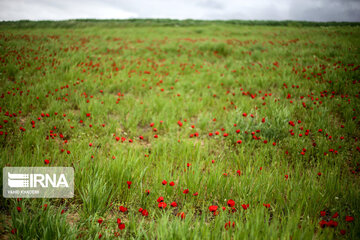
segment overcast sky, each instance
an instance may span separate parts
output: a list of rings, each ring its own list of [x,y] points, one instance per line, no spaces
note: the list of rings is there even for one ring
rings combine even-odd
[[[249,0],[0,0],[0,20],[58,20],[88,18],[103,19],[149,18],[196,19],[225,19],[260,20],[296,20],[319,21],[353,21],[360,22],[360,0]]]

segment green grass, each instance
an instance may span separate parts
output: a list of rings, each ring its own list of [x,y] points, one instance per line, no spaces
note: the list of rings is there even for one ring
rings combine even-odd
[[[360,147],[359,112],[360,100],[359,57],[360,31],[357,24],[315,24],[296,22],[186,21],[162,20],[92,21],[59,22],[5,22],[0,24],[0,160],[1,166],[60,166],[75,167],[75,196],[71,199],[1,199],[2,221],[0,233],[15,239],[86,239],[119,237],[127,239],[357,239],[360,235],[360,194],[359,181]],[[319,221],[337,221],[338,226],[321,228]],[[163,197],[168,207],[159,210],[157,199]],[[236,202],[234,213],[227,205],[229,198]],[[215,215],[208,209],[212,204],[220,207]],[[143,217],[138,208],[146,209],[150,215]],[[118,217],[126,228],[120,231],[117,222]],[[230,221],[236,225],[226,230],[224,225]],[[128,208],[128,212],[119,212],[120,205]],[[353,222],[346,221],[346,216],[355,217]],[[244,210],[241,204],[249,204],[249,208]],[[45,159],[51,160],[49,165],[44,164]],[[169,206],[175,200],[177,207]],[[338,211],[339,217],[331,218]],[[133,182],[128,189],[127,181]],[[271,204],[269,209],[262,204]],[[182,211],[186,217],[180,218]]]

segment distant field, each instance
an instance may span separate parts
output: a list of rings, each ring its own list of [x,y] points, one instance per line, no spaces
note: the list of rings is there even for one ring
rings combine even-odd
[[[0,234],[7,238],[30,239],[184,239],[360,239],[360,61],[360,30],[358,24],[315,24],[292,22],[278,24],[230,22],[176,21],[90,21],[0,23],[0,166],[66,166],[75,168],[75,197],[70,199],[1,199]]]

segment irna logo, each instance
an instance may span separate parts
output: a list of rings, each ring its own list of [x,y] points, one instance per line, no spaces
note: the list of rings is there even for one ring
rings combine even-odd
[[[5,167],[3,170],[3,196],[6,198],[71,198],[74,194],[74,169],[71,167]]]
[[[40,186],[44,188],[51,186],[56,188],[61,187],[69,187],[68,183],[65,177],[65,174],[60,174],[57,178],[57,174],[52,174],[52,176],[49,174],[16,174],[8,173],[8,186],[12,188],[29,188],[27,187],[34,188]]]

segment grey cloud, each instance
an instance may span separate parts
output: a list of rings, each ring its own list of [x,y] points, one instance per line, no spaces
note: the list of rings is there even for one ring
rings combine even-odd
[[[206,1],[201,1],[196,4],[202,7],[216,9],[220,10],[218,9],[224,9],[224,6],[223,1],[209,0],[204,0]]]
[[[0,20],[13,20],[28,19],[32,20],[53,19],[53,20],[83,18],[96,18],[100,19],[115,18],[162,18],[185,19],[189,18],[196,19],[218,19],[267,20],[297,20],[320,21],[355,21],[360,22],[360,0],[279,0],[275,1],[267,0],[159,0],[80,0],[73,1],[69,0],[0,0]]]
[[[23,19],[32,20],[56,20],[80,18],[97,18],[101,19],[108,18],[125,18],[138,17],[136,13],[126,11],[101,2],[92,0],[82,1],[73,1],[69,0],[57,1],[33,0],[35,1],[18,0],[8,1],[0,0],[0,20],[19,20]]]
[[[304,1],[302,4],[294,0],[290,6],[290,16],[295,20],[321,21],[349,21],[360,22],[360,6],[359,1],[349,0],[342,1],[338,0],[331,0],[327,2],[318,0],[313,2],[311,1]],[[313,3],[311,6],[311,2]]]

